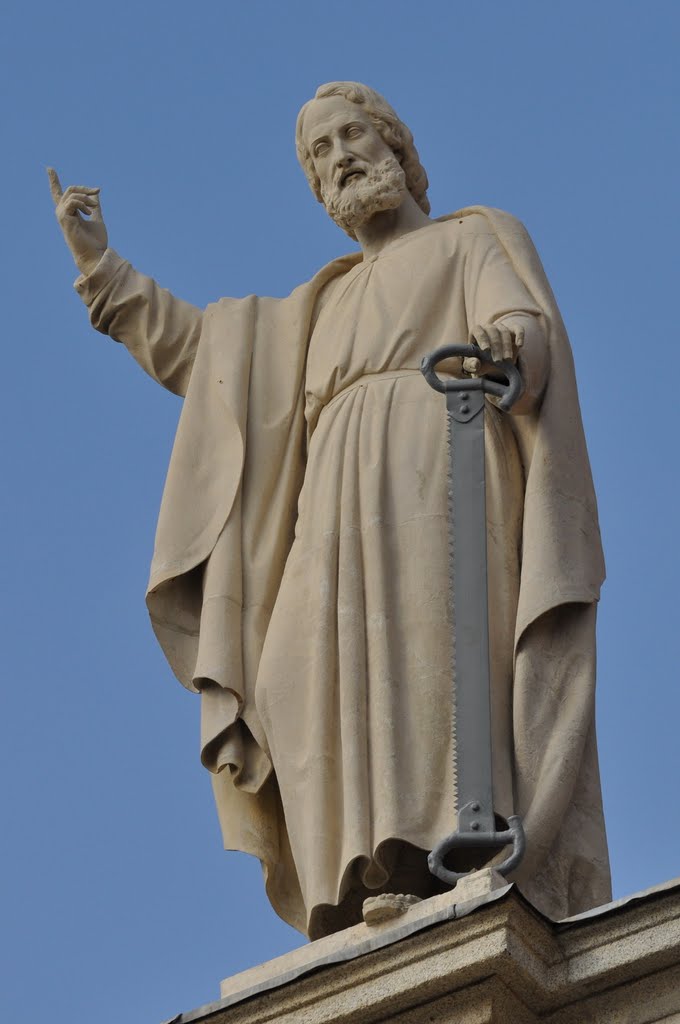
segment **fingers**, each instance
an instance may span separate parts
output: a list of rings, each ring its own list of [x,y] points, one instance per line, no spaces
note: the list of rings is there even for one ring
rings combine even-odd
[[[481,368],[481,361],[475,357],[465,357],[462,366],[464,372],[474,376],[478,374]]]
[[[502,344],[498,329],[492,325],[488,324],[486,325],[477,325],[473,327],[470,333],[470,340],[475,342],[481,350],[489,356],[494,361],[498,361],[503,358],[502,351]]]
[[[66,216],[75,216],[80,213],[90,216],[100,221],[102,220],[99,196],[100,189],[83,186],[69,186],[61,195],[56,210],[58,218]]]
[[[513,328],[500,322],[496,324],[476,325],[470,330],[470,341],[473,342],[495,362],[500,362],[504,360],[514,360],[518,349],[523,345],[524,337],[524,327]]]
[[[91,212],[92,220],[96,221],[103,222],[103,218],[102,214],[100,196],[98,195],[94,197],[94,205]]]
[[[58,175],[55,169],[49,166],[47,169],[51,195],[56,206],[58,203],[62,196],[63,192]]]
[[[75,194],[94,197],[98,195],[101,191],[99,187],[94,188],[81,185],[70,185],[63,193],[63,199]]]
[[[100,192],[99,188],[92,189],[79,186],[71,186],[66,191],[63,198],[64,204],[75,204],[78,210],[91,216],[93,220],[103,221],[99,191]]]
[[[503,359],[512,359],[515,353],[512,345],[514,340],[514,336],[511,330],[504,325],[498,329],[501,337],[501,344],[503,351]]]
[[[94,214],[95,206],[86,198],[81,197],[77,195],[65,199],[61,207],[61,211],[64,215],[73,216],[77,213],[81,213],[88,216]]]

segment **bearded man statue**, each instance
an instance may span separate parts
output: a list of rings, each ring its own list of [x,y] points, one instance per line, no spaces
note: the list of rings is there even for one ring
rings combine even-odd
[[[146,372],[185,399],[162,500],[147,601],[154,630],[178,679],[202,698],[202,759],[211,774],[225,845],[260,858],[271,903],[284,919],[314,939],[360,921],[365,898],[386,892],[427,898],[444,888],[428,871],[427,854],[455,826],[451,690],[452,653],[446,480],[447,460],[443,405],[418,372],[422,356],[445,343],[473,340],[495,360],[516,359],[526,388],[510,416],[486,401],[487,524],[494,796],[498,814],[523,816],[528,854],[513,878],[535,906],[555,920],[607,901],[610,889],[594,730],[595,608],[604,574],[595,501],[578,405],[572,358],[562,322],[536,252],[520,222],[500,211],[474,206],[434,220],[429,217],[428,182],[409,131],[383,97],[362,84],[342,82],[324,85],[298,115],[297,154],[316,198],[361,248],[332,262],[286,298],[222,299],[203,311],[174,297],[109,249],[97,189],[75,186],[62,191],[55,172],[50,172],[58,219],[82,274],[75,283],[96,329],[123,343]],[[458,376],[470,368],[452,359],[447,371]]]

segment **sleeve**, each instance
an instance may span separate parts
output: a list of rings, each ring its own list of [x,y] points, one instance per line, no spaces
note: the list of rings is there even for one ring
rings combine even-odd
[[[496,324],[500,323],[513,327],[523,326],[524,330],[524,344],[517,361],[524,381],[524,393],[512,411],[520,415],[533,411],[540,402],[546,384],[549,367],[548,332],[543,312],[520,277],[496,234],[487,230],[475,235],[467,255],[465,269],[465,296],[469,330],[476,325]]]
[[[95,329],[124,344],[132,356],[149,375],[173,393],[183,396],[187,391],[202,325],[202,313],[200,309],[175,297],[150,278],[138,272],[112,249],[107,249],[96,268],[87,276],[80,276],[73,285],[88,308],[91,322]]]

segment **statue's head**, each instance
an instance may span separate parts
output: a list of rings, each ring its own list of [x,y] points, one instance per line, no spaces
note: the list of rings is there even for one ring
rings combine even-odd
[[[430,206],[427,196],[428,179],[419,159],[410,131],[383,97],[368,86],[353,82],[333,82],[318,87],[314,98],[303,106],[298,116],[296,128],[296,146],[298,158],[317,200],[323,203],[331,217],[354,239],[356,230],[376,213],[398,207],[409,192],[424,213],[429,214]]]

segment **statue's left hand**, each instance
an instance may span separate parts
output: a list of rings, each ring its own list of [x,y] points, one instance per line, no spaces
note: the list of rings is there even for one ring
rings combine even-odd
[[[469,343],[476,343],[480,349],[488,354],[494,362],[500,362],[504,360],[516,361],[518,353],[523,346],[525,329],[523,325],[516,325],[499,321],[494,324],[476,325],[470,330]],[[469,373],[478,373],[480,368],[479,360],[472,358],[466,358],[463,363],[463,369]]]

